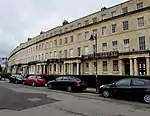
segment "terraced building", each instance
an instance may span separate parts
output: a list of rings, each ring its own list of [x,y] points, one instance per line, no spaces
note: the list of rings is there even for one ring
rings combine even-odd
[[[53,74],[64,75],[68,74],[77,75],[94,75],[96,71],[96,66],[99,67],[97,71],[98,75],[150,75],[150,0],[130,0],[123,3],[116,5],[112,7],[108,8],[103,7],[100,11],[70,22],[66,21],[63,22],[62,26],[57,27],[52,29],[45,32],[41,32],[40,34],[33,38],[29,38],[25,43],[22,43],[18,46],[10,53],[9,60],[9,66],[8,71],[14,73],[44,74]],[[95,39],[94,41],[89,40],[92,34]],[[97,40],[97,44],[96,45],[95,40]]]

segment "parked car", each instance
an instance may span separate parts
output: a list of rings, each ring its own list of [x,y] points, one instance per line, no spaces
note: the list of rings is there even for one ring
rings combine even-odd
[[[121,97],[132,98],[137,100],[141,100],[147,103],[150,103],[150,80],[145,79],[131,78],[125,78],[127,79],[122,79],[111,84],[101,85],[99,88],[99,93],[103,95],[103,96],[107,98],[108,97]]]
[[[12,74],[10,78],[9,79],[10,84],[11,83],[22,84],[23,82],[23,76],[19,74]]]
[[[41,76],[31,76],[24,78],[23,84],[25,85],[38,86],[45,86],[46,82]]]
[[[80,91],[85,90],[87,88],[87,84],[83,81],[75,77],[67,76],[62,76],[57,78],[54,80],[50,81],[47,83],[47,87],[50,89],[62,89],[66,90],[70,92],[73,91],[78,91],[76,90]]]

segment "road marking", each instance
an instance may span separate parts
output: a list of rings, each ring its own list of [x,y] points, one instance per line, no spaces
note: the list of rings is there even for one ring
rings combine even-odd
[[[32,102],[38,101],[42,100],[39,98],[29,98],[31,99],[27,99]]]

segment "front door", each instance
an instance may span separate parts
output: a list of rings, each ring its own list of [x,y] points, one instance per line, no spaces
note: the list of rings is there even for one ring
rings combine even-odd
[[[139,70],[139,75],[146,75],[146,63],[145,62],[141,62],[138,64]]]
[[[130,75],[130,65],[129,60],[125,60],[127,61],[124,61],[125,65],[125,75]]]

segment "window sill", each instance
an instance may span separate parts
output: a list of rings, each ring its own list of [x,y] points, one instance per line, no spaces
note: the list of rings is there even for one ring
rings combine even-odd
[[[108,72],[107,71],[103,71],[102,74],[107,74]]]
[[[119,74],[119,71],[113,71],[112,74]]]
[[[83,73],[86,75],[90,73],[88,72]]]

